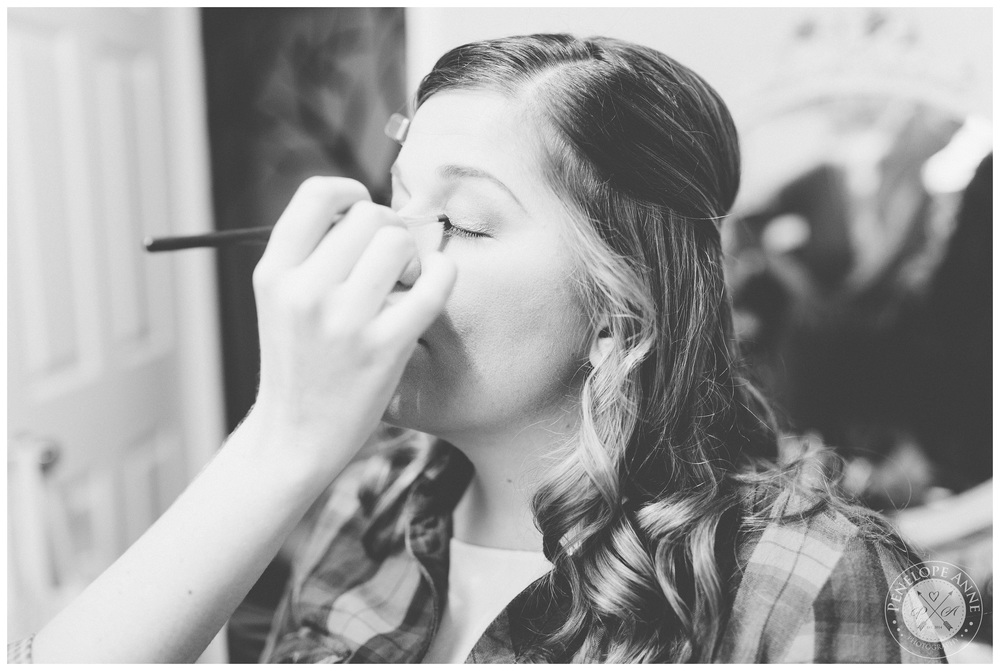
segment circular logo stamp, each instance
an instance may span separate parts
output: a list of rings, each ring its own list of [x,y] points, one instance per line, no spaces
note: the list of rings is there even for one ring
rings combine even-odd
[[[941,561],[925,561],[904,570],[890,585],[885,604],[886,625],[894,639],[907,651],[922,658],[941,659],[948,653],[957,652],[971,641],[978,631],[983,620],[983,604],[980,592],[972,578],[960,567]]]

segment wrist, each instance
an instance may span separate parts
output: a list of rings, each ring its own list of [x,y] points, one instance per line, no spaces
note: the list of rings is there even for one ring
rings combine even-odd
[[[337,444],[328,436],[313,435],[291,417],[284,418],[260,405],[254,407],[227,440],[221,451],[229,454],[228,458],[243,464],[242,468],[260,472],[278,484],[307,495],[321,493],[350,461],[351,450]]]

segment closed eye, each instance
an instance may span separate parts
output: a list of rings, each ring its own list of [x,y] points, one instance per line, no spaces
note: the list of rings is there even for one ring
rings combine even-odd
[[[482,238],[489,237],[487,234],[480,232],[460,227],[455,224],[453,219],[449,216],[448,221],[445,225],[444,232],[446,236],[452,236],[472,238]]]
[[[403,200],[409,200],[409,194],[398,173],[397,165],[394,163],[390,170],[392,197],[392,209],[398,211],[404,204]],[[485,233],[469,229],[456,225],[454,219],[449,216],[447,221],[444,225],[444,235],[448,237],[483,238],[492,237]]]

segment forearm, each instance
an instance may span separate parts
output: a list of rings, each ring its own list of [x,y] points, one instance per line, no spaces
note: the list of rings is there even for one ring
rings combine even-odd
[[[263,257],[253,272],[261,349],[260,385],[255,408],[215,458],[167,512],[131,548],[34,638],[36,661],[109,662],[193,661],[232,613],[310,504],[346,465],[383,415],[419,338],[441,313],[457,278],[454,264],[438,251],[420,258],[420,277],[405,291],[397,291],[402,276],[417,257],[416,241],[392,210],[372,204],[363,185],[349,180],[316,177],[304,182],[275,226]]]
[[[203,651],[252,586],[289,533],[325,485],[324,478],[311,477],[304,470],[258,458],[262,433],[244,425],[171,507],[131,548],[36,636],[34,646],[35,662],[164,662],[193,661]]]

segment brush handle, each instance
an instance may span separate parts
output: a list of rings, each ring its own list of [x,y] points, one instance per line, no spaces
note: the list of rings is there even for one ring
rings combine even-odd
[[[251,243],[266,244],[272,231],[272,226],[230,230],[198,235],[159,238],[147,238],[144,242],[146,250],[150,252],[170,251],[184,249],[210,247],[222,247],[237,244],[246,244]]]
[[[236,244],[266,244],[274,227],[267,226],[254,228],[226,230],[197,235],[156,238],[145,238],[144,243],[145,249],[149,252],[169,251],[196,248],[215,248],[224,247]],[[409,228],[441,223],[447,229],[450,225],[447,216],[442,214],[419,217],[404,217],[403,221]],[[330,225],[335,225],[344,215],[340,215]]]

